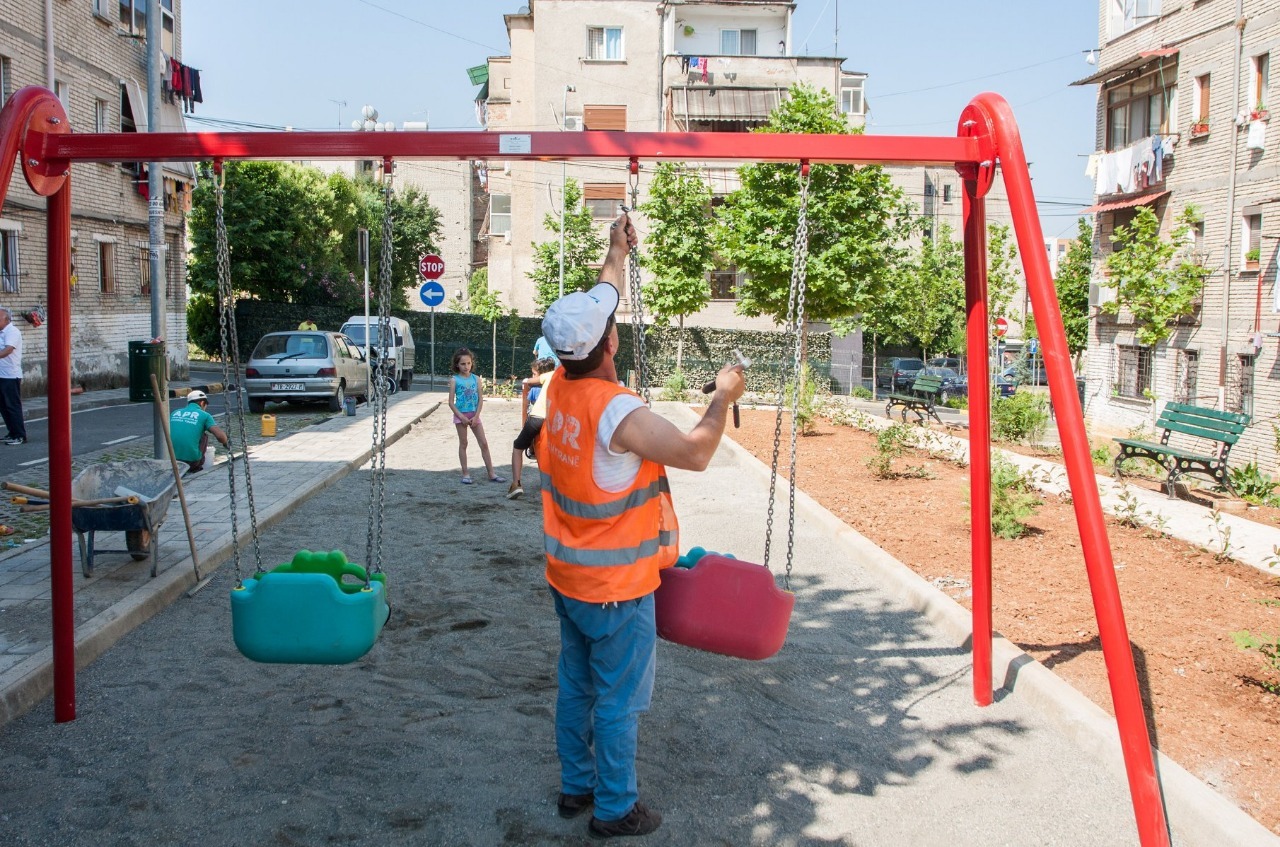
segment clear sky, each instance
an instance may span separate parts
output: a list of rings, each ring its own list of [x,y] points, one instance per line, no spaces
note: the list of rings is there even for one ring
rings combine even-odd
[[[1090,0],[796,0],[792,44],[796,54],[845,56],[845,70],[867,72],[868,132],[887,135],[953,135],[962,107],[977,93],[988,90],[1002,94],[1013,106],[1027,151],[1046,236],[1074,236],[1077,211],[1092,202],[1091,185],[1083,175],[1086,155],[1094,150],[1095,86],[1069,87],[1069,83],[1092,72],[1083,52],[1097,46],[1097,3]],[[364,103],[377,107],[382,121],[428,121],[433,130],[478,130],[473,100],[478,88],[469,84],[466,69],[509,51],[502,15],[519,10],[520,0],[183,0],[183,60],[200,71],[204,101],[188,120],[192,129],[294,128],[299,130],[348,128]],[[833,35],[838,20],[838,53]]]

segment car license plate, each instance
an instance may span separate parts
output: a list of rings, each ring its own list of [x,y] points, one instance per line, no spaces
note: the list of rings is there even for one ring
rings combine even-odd
[[[291,382],[285,383],[271,383],[271,391],[301,391],[305,390],[305,383]]]

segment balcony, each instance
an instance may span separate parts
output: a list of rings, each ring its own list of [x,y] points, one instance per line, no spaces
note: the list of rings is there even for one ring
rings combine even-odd
[[[693,56],[667,55],[662,66],[665,107],[672,129],[683,131],[747,131],[766,122],[769,114],[782,100],[791,86],[800,81],[830,91],[838,90],[840,75],[839,60],[829,58],[725,55]]]

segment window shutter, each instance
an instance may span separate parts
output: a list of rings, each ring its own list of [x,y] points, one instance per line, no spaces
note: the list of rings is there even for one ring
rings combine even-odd
[[[627,129],[626,106],[583,106],[583,119],[584,129],[591,130],[624,131]]]
[[[583,188],[583,200],[625,200],[626,185],[620,183],[608,184],[586,183]]]

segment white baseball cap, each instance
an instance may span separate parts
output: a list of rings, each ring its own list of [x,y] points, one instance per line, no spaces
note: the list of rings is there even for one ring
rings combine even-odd
[[[186,398],[188,403],[201,401],[203,400],[207,400],[207,396],[204,391],[198,390],[193,390],[188,393]]]
[[[543,334],[560,359],[574,361],[585,359],[603,338],[610,318],[618,308],[619,294],[612,284],[603,281],[586,292],[573,292],[555,301],[547,310],[542,325]]]

